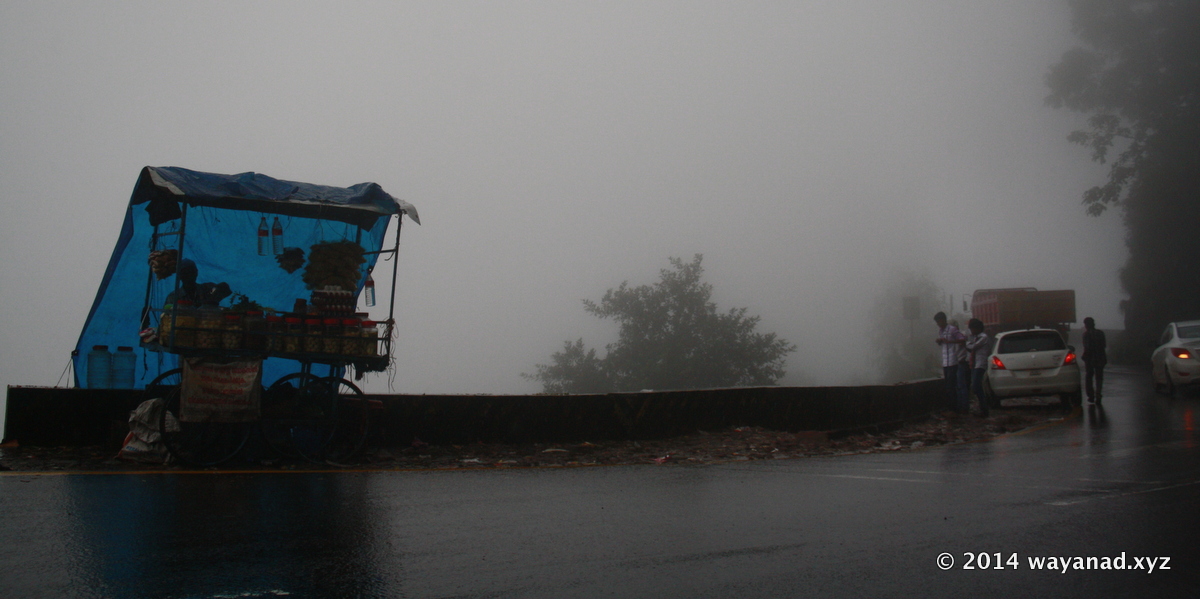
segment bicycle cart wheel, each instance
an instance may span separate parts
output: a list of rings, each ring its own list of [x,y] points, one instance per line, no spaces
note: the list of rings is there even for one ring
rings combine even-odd
[[[313,414],[314,410],[307,410],[301,405],[306,400],[299,395],[299,390],[308,383],[320,379],[316,376],[302,371],[284,376],[277,380],[268,387],[263,397],[260,431],[264,441],[270,449],[280,456],[299,459],[301,455],[295,448],[292,441],[293,429],[310,427],[304,414]]]
[[[278,453],[286,457],[297,457],[316,462],[323,462],[326,451],[336,432],[337,427],[338,401],[336,394],[317,377],[308,373],[293,373],[275,382],[267,390],[260,427],[265,442]]]
[[[152,397],[157,395],[169,393],[172,388],[178,389],[182,382],[182,368],[174,368],[163,372],[146,385],[145,389],[147,394]]]
[[[337,420],[334,434],[325,452],[324,461],[335,465],[344,464],[357,455],[363,448],[367,440],[369,429],[369,405],[361,390],[355,385],[347,380],[335,377],[325,377],[313,383],[323,386],[326,392],[334,395],[338,404]]]
[[[243,447],[251,430],[250,423],[200,422],[183,422],[178,419],[180,405],[181,387],[176,385],[163,395],[164,405],[160,422],[160,429],[163,441],[170,454],[181,463],[197,467],[209,467],[221,464],[234,457]]]

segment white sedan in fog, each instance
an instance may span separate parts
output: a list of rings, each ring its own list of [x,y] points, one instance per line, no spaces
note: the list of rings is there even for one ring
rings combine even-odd
[[[984,380],[984,391],[993,406],[999,406],[999,401],[1006,397],[1059,395],[1064,404],[1079,404],[1081,397],[1081,382],[1078,361],[1073,348],[1067,345],[1059,332],[1052,329],[1030,329],[997,333]]]
[[[1200,359],[1197,354],[1200,350],[1200,320],[1175,322],[1168,324],[1159,341],[1159,345],[1151,355],[1153,381],[1156,390],[1173,394],[1178,387],[1200,384]]]

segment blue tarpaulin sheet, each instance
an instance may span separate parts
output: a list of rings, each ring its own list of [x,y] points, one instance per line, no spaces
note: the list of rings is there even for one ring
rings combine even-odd
[[[284,246],[302,249],[307,256],[314,243],[346,241],[357,242],[368,253],[360,271],[356,293],[361,290],[367,272],[375,265],[391,215],[404,214],[419,223],[415,207],[386,193],[374,182],[343,188],[280,180],[256,173],[225,175],[199,172],[176,167],[145,167],[141,172],[128,205],[121,232],[73,355],[76,387],[87,387],[87,354],[96,345],[106,345],[111,351],[120,346],[133,347],[138,355],[134,388],[141,388],[163,372],[179,367],[177,355],[140,348],[139,331],[146,325],[154,326],[168,295],[176,290],[176,275],[160,279],[152,273],[148,260],[151,250],[179,249],[181,259],[193,260],[198,270],[197,283],[226,283],[234,294],[222,301],[224,307],[239,295],[278,312],[290,312],[296,299],[312,295],[302,279],[303,268],[290,273],[280,267],[274,254],[258,255],[258,230],[264,216],[270,225],[278,218],[283,228]],[[299,362],[271,357],[264,362],[264,384],[301,369]]]

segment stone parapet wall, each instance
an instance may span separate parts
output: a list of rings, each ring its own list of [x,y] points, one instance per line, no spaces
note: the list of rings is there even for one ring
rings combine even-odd
[[[787,431],[840,431],[916,418],[944,407],[944,383],[936,379],[891,385],[832,387],[763,387],[654,392],[571,395],[369,395],[383,405],[376,413],[379,430],[387,444],[410,444],[415,436],[428,443],[515,442],[562,442],[591,440],[660,438],[703,430],[714,431],[736,426],[754,426]],[[120,437],[129,412],[145,399],[142,391],[98,390],[33,387],[8,387],[4,440],[35,446],[93,445],[111,443],[114,436]]]
[[[383,401],[384,411],[381,421],[391,443],[408,443],[415,436],[428,443],[513,442],[560,442],[614,439],[660,438],[702,430],[714,431],[736,426],[758,426],[776,430],[799,431],[803,430],[836,431],[910,419],[941,410],[945,405],[943,381],[937,379],[892,385],[848,387],[767,387],[582,395],[535,395],[511,396],[471,395],[395,395],[371,397]]]

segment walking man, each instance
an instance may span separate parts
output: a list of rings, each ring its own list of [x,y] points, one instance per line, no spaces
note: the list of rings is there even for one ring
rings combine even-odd
[[[939,329],[939,335],[934,341],[939,345],[944,376],[946,381],[948,398],[951,410],[961,413],[969,412],[968,382],[970,373],[970,366],[966,365],[967,353],[964,346],[966,338],[955,325],[948,324],[946,314],[939,311],[933,318]]]
[[[1083,346],[1082,358],[1085,363],[1085,390],[1089,403],[1101,404],[1102,400],[1103,372],[1107,362],[1106,347],[1106,340],[1104,332],[1096,328],[1093,317],[1086,317],[1084,321]]]

